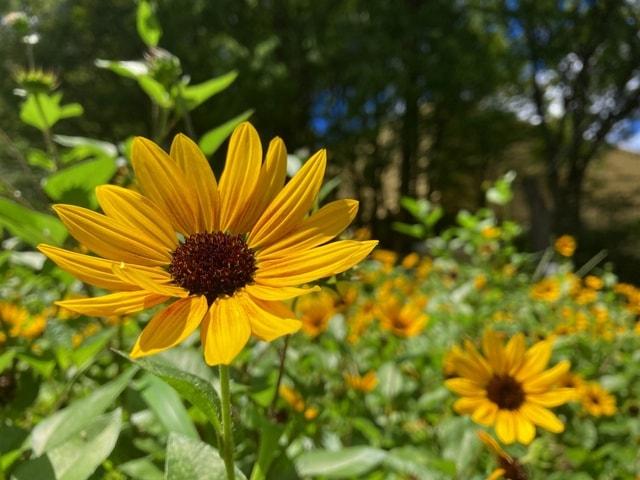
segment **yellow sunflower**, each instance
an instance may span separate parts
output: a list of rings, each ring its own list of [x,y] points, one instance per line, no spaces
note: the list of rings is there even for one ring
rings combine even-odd
[[[557,382],[569,371],[570,364],[566,360],[545,371],[552,352],[552,341],[548,339],[537,343],[526,351],[524,336],[520,333],[513,336],[505,346],[497,332],[486,330],[482,343],[482,353],[478,352],[471,342],[466,342],[464,347],[448,358],[458,376],[445,381],[447,387],[462,397],[454,403],[454,410],[461,414],[469,414],[474,422],[487,426],[493,426],[499,439],[507,445],[516,441],[526,445],[532,441],[535,435],[535,425],[557,434],[565,429],[563,423],[549,408],[558,406],[571,400],[574,394],[573,389],[556,387]]]
[[[582,384],[578,391],[582,407],[591,415],[596,417],[603,416],[611,416],[615,414],[617,410],[616,403],[616,398],[596,382],[590,382]]]
[[[380,305],[378,309],[378,313],[380,317],[381,327],[386,330],[390,331],[397,336],[409,338],[418,335],[425,327],[429,320],[428,315],[424,313],[424,309],[425,303],[424,298],[414,298],[409,300],[403,304],[397,296],[391,296]]]
[[[345,380],[349,387],[355,390],[360,391],[366,393],[370,392],[376,387],[378,383],[378,379],[375,371],[371,370],[365,374],[361,375],[357,373],[345,373],[344,376]]]
[[[285,186],[286,150],[281,138],[272,139],[263,162],[261,143],[255,128],[244,122],[232,133],[224,170],[218,182],[205,157],[194,142],[183,135],[176,135],[168,154],[151,141],[138,137],[133,141],[132,160],[139,191],[108,185],[98,187],[96,191],[103,214],[71,205],[55,205],[55,210],[72,235],[96,257],[45,245],[38,248],[59,266],[85,282],[115,292],[101,297],[57,302],[59,306],[89,316],[127,315],[169,301],[148,323],[137,340],[130,355],[135,358],[163,351],[183,341],[199,327],[206,362],[211,365],[229,364],[253,335],[266,341],[298,331],[300,323],[282,301],[307,293],[312,289],[298,286],[348,270],[367,256],[377,243],[347,240],[328,243],[351,223],[357,210],[357,202],[349,199],[333,201],[308,217],[321,185],[326,165],[326,152],[322,150],[313,155]]]

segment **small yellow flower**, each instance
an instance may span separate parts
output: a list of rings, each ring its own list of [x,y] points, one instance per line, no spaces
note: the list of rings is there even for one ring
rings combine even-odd
[[[293,388],[285,384],[281,384],[279,388],[279,393],[280,397],[284,399],[286,403],[290,405],[295,411],[299,412],[303,412],[305,409],[305,403],[303,398],[301,394]]]
[[[595,302],[597,299],[597,291],[590,288],[582,288],[574,295],[576,303],[579,305],[586,305]]]
[[[433,261],[429,258],[424,258],[419,264],[416,269],[416,273],[415,274],[418,279],[421,280],[425,280],[433,268]]]
[[[386,266],[393,266],[397,260],[397,254],[393,251],[379,248],[374,251],[371,256],[373,259],[381,263]]]
[[[601,278],[594,275],[587,275],[584,280],[584,284],[589,288],[594,290],[598,290],[602,289],[604,285],[604,281]]]
[[[378,383],[378,379],[376,374],[373,370],[368,372],[364,375],[345,373],[344,377],[347,383],[352,389],[363,392],[367,393],[372,391],[376,387]]]
[[[314,419],[318,417],[319,411],[317,407],[312,406],[307,408],[304,411],[304,418],[309,421]]]
[[[402,266],[406,269],[411,269],[415,267],[418,263],[420,259],[419,255],[415,252],[411,252],[403,258],[402,263],[401,261]]]
[[[580,399],[582,407],[591,415],[596,417],[603,416],[611,416],[615,414],[617,410],[615,397],[597,383],[595,382],[590,382],[583,385],[579,390]]]
[[[558,300],[561,292],[559,283],[556,279],[550,278],[546,278],[533,285],[530,294],[533,299],[548,302],[554,302]]]
[[[576,241],[572,236],[568,235],[563,235],[556,239],[554,246],[556,251],[561,255],[567,257],[572,257],[576,249]]]
[[[487,279],[486,275],[482,274],[479,274],[474,277],[474,286],[476,290],[482,290],[487,284]]]
[[[446,380],[444,385],[462,397],[454,403],[454,409],[457,413],[470,415],[474,422],[487,426],[493,426],[499,439],[507,445],[516,441],[528,445],[535,436],[535,425],[558,434],[564,430],[563,422],[548,408],[559,406],[571,400],[574,394],[572,389],[556,387],[558,382],[571,367],[568,361],[563,361],[546,370],[552,352],[552,340],[548,339],[538,342],[527,350],[523,333],[516,334],[504,346],[499,333],[487,329],[482,339],[482,353],[478,352],[472,342],[466,342],[464,351],[452,359],[458,377]]]
[[[412,337],[418,335],[424,328],[428,321],[428,316],[423,312],[424,304],[423,299],[413,299],[402,304],[397,297],[392,297],[380,306],[379,312],[382,328],[390,331],[396,335],[402,337]]]
[[[499,237],[501,233],[501,229],[499,227],[493,226],[486,226],[481,230],[481,234],[484,238],[489,240],[494,239]]]
[[[327,329],[330,320],[336,313],[335,297],[333,292],[325,289],[317,293],[312,293],[300,298],[297,303],[296,308],[296,312],[302,323],[302,328],[305,333],[311,337],[316,337]]]
[[[54,209],[72,235],[97,256],[86,255],[42,244],[38,248],[60,267],[85,282],[115,292],[101,297],[58,302],[59,306],[84,315],[105,317],[135,313],[165,303],[145,327],[130,354],[135,358],[154,354],[178,345],[199,329],[205,360],[209,365],[230,364],[253,335],[266,342],[299,330],[302,324],[283,302],[313,291],[301,286],[348,270],[366,257],[378,242],[333,241],[354,219],[358,205],[356,201],[344,199],[332,202],[308,216],[316,201],[326,167],[326,152],[321,150],[312,156],[289,182],[285,183],[287,157],[285,145],[279,137],[270,142],[264,162],[261,140],[254,128],[247,121],[236,128],[230,138],[226,162],[220,178],[216,179],[207,159],[194,142],[181,134],[176,136],[168,154],[150,140],[138,137],[132,143],[132,162],[139,191],[105,184],[95,189],[102,213],[70,205],[55,205]]]
[[[367,300],[359,305],[351,315],[347,318],[349,329],[347,340],[350,344],[355,344],[360,338],[375,318],[376,306],[372,300]]]

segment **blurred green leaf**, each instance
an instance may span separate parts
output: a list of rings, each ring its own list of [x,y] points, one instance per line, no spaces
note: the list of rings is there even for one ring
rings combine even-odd
[[[403,385],[403,380],[401,371],[394,362],[387,362],[381,366],[378,372],[379,386],[379,390],[387,399],[391,399],[401,392]]]
[[[95,63],[98,68],[107,69],[123,77],[137,80],[140,77],[148,74],[149,70],[147,66],[144,62],[136,61],[115,61],[98,59]]]
[[[49,450],[46,454],[22,464],[13,472],[12,477],[18,480],[85,480],[90,477],[105,459],[111,454],[120,433],[122,412],[118,409],[110,413],[97,417],[91,417],[90,421],[63,443]]]
[[[165,470],[165,478],[168,480],[221,480],[226,478],[224,462],[217,451],[210,446],[198,440],[194,439],[175,433],[171,433],[168,440]],[[246,477],[236,468],[236,477],[240,480],[246,480]]]
[[[199,84],[193,85],[181,86],[180,95],[183,101],[184,108],[188,111],[193,110],[213,96],[229,87],[234,82],[238,75],[236,71],[232,71],[226,74],[209,80]]]
[[[115,400],[128,385],[131,379],[137,371],[137,367],[133,367],[112,381],[95,390],[87,396],[72,403],[67,407],[54,413],[40,422],[32,431],[30,437],[30,445],[36,455],[40,455],[51,450],[65,442],[70,438],[89,426],[94,418],[111,406]]]
[[[53,136],[53,140],[57,143],[63,146],[79,150],[78,147],[82,147],[83,155],[76,154],[77,157],[86,158],[86,156],[95,155],[99,156],[103,155],[114,158],[117,156],[118,152],[116,145],[109,142],[102,141],[86,137],[62,135],[57,134]]]
[[[49,378],[55,368],[56,364],[55,359],[49,359],[36,356],[33,354],[24,352],[26,353],[18,353],[16,357],[28,365],[36,372],[43,376],[45,378]]]
[[[202,151],[207,155],[213,154],[232,132],[237,125],[246,120],[253,114],[253,110],[248,110],[219,126],[205,133],[201,138],[199,142],[199,145]]]
[[[30,149],[27,154],[27,160],[28,164],[32,166],[41,168],[48,171],[51,171],[55,169],[55,161],[45,152],[41,150],[37,149]]]
[[[61,245],[68,235],[67,231],[61,222],[53,216],[34,211],[16,203],[6,199],[0,198],[0,225],[6,228],[13,235],[18,237],[26,243],[30,245],[35,246],[41,243],[50,243],[56,245]]]
[[[93,362],[98,354],[103,351],[117,330],[114,328],[107,328],[86,340],[78,347],[74,348],[71,354],[71,359],[79,370],[83,370]]]
[[[154,103],[163,108],[170,109],[173,105],[173,101],[169,93],[162,84],[149,75],[144,75],[139,77],[138,78],[138,82],[143,91],[147,94]]]
[[[118,466],[118,470],[126,474],[126,475],[134,480],[164,480],[164,474],[153,462],[151,457],[145,457],[129,461]]]
[[[158,420],[165,428],[167,432],[177,432],[195,439],[198,439],[198,434],[178,394],[166,383],[160,379],[152,375],[147,375],[144,382],[146,384],[141,393],[143,398],[147,404],[155,414]]]
[[[50,94],[38,93],[36,94],[29,94],[21,106],[20,117],[23,122],[40,130],[44,131],[51,128],[61,119],[83,115],[83,107],[79,104],[75,103],[64,105],[60,105],[62,98],[62,93]]]
[[[104,157],[73,165],[57,172],[46,178],[43,183],[43,188],[49,197],[57,202],[80,205],[93,209],[97,208],[97,201],[94,194],[95,187],[109,182],[117,170],[114,158]]]
[[[298,456],[295,460],[296,469],[301,476],[320,476],[328,478],[347,478],[363,476],[381,463],[386,458],[386,451],[366,446],[354,446],[335,451],[321,450],[316,450],[305,452]]]
[[[147,46],[151,47],[155,47],[157,46],[162,34],[162,30],[154,11],[152,3],[146,0],[140,0],[137,7],[136,22],[137,30],[140,37]]]

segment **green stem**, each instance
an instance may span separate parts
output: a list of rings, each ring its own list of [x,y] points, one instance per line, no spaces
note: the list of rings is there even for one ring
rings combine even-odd
[[[34,96],[36,106],[44,127],[42,131],[45,143],[47,147],[48,152],[52,157],[55,163],[56,171],[59,167],[59,160],[57,148],[54,141],[53,141],[51,129],[48,123],[48,120],[41,102],[40,94],[36,93]]]
[[[221,407],[223,431],[223,456],[228,480],[235,480],[234,453],[234,444],[232,430],[231,408],[229,370],[228,365],[220,365],[219,370],[220,374],[221,396]]]

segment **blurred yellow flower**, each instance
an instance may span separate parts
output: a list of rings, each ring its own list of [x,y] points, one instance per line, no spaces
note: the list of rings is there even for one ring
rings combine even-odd
[[[0,344],[4,343],[7,339],[7,337],[33,339],[39,337],[45,330],[47,323],[47,316],[49,312],[45,310],[41,313],[33,316],[28,310],[21,306],[10,302],[0,302],[0,331],[2,335],[0,337]]]
[[[499,333],[487,329],[483,337],[481,353],[467,340],[463,354],[453,359],[458,377],[444,381],[447,387],[462,397],[454,403],[454,410],[461,414],[471,415],[472,420],[482,425],[493,426],[499,439],[507,445],[516,441],[528,445],[535,436],[535,425],[558,434],[565,429],[563,423],[549,408],[561,405],[571,400],[574,394],[573,389],[556,387],[557,383],[571,367],[568,361],[563,361],[546,370],[552,351],[552,340],[548,339],[537,343],[526,351],[524,334],[515,334],[504,347]]]
[[[373,300],[366,300],[355,309],[349,317],[347,317],[348,327],[348,332],[347,341],[351,344],[355,344],[360,338],[370,324],[371,324],[375,317],[376,306]]]
[[[319,411],[315,406],[310,406],[312,407],[307,407],[304,411],[304,418],[307,420],[312,420],[318,417]]]
[[[302,329],[309,337],[316,337],[327,329],[330,320],[336,313],[335,297],[334,292],[324,289],[319,292],[306,295],[298,300],[295,309],[298,317],[302,322]]]
[[[482,274],[479,274],[475,276],[473,281],[475,289],[480,290],[484,288],[487,284],[487,279],[486,275]]]
[[[293,388],[285,384],[281,384],[279,388],[279,393],[280,397],[296,411],[299,412],[303,412],[305,409],[305,403],[303,398],[301,394]]]
[[[567,235],[563,235],[555,240],[554,246],[555,250],[561,255],[567,257],[572,257],[577,247],[574,237]]]
[[[496,440],[484,431],[478,431],[477,433],[480,439],[485,445],[495,456],[499,467],[490,474],[487,480],[497,480],[503,478],[507,480],[525,480],[528,478],[523,466],[515,459],[501,448],[501,447]]]
[[[373,370],[368,372],[364,375],[345,373],[344,376],[346,382],[352,389],[367,393],[372,391],[376,387],[378,383],[378,379],[376,374]]]
[[[396,335],[402,337],[412,337],[417,335],[423,330],[427,323],[429,317],[423,312],[424,304],[424,299],[412,299],[401,304],[400,300],[396,297],[392,297],[380,305],[379,310],[380,319],[382,328],[390,331]]]
[[[531,289],[530,294],[533,299],[548,302],[554,302],[559,299],[561,291],[559,283],[555,278],[546,278],[533,285]]]
[[[411,252],[404,257],[401,263],[403,267],[407,269],[411,269],[417,265],[420,260],[420,259],[419,255],[415,252]]]
[[[302,325],[283,301],[308,293],[311,289],[298,287],[343,272],[363,260],[378,242],[331,241],[353,221],[359,204],[353,200],[338,200],[309,215],[321,186],[326,165],[326,154],[323,149],[313,155],[289,182],[285,184],[287,155],[284,143],[278,137],[270,143],[264,163],[260,138],[252,126],[246,122],[237,127],[230,138],[225,167],[218,182],[206,158],[195,143],[183,135],[176,135],[168,154],[150,140],[138,137],[132,143],[132,162],[140,192],[112,185],[102,185],[95,190],[103,214],[71,205],[55,205],[54,209],[73,236],[97,256],[91,256],[40,244],[39,249],[59,266],[85,282],[115,292],[101,297],[58,302],[59,306],[84,315],[106,317],[134,313],[170,301],[146,324],[130,355],[135,358],[157,353],[175,346],[199,329],[206,362],[210,365],[230,364],[253,335],[266,342],[296,332]]]
[[[596,417],[603,416],[611,416],[615,414],[617,410],[615,397],[597,383],[595,382],[590,382],[582,385],[579,391],[580,399],[582,407],[591,415]]]
[[[499,237],[501,233],[501,229],[499,227],[493,226],[485,226],[481,231],[481,235],[486,239],[494,239]]]
[[[589,288],[594,290],[598,290],[602,289],[604,285],[604,281],[601,278],[594,275],[587,275],[584,280],[584,284]]]
[[[432,270],[433,266],[433,261],[429,258],[424,258],[419,264],[416,269],[416,277],[421,280],[424,280],[429,274]]]

